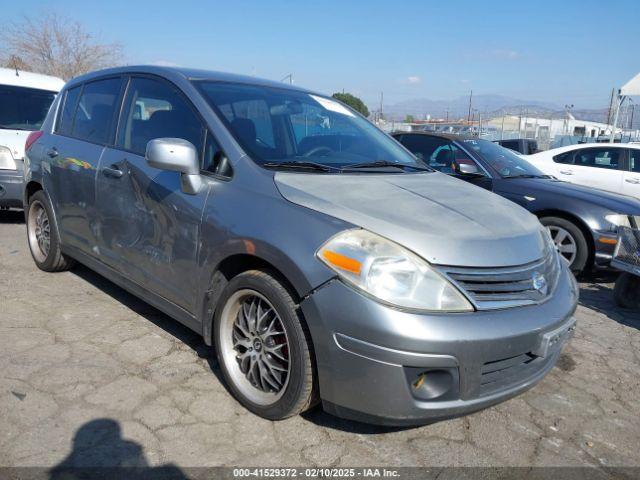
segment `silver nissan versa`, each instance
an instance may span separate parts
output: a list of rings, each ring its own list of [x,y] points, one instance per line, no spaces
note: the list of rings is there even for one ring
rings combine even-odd
[[[338,416],[391,425],[422,423],[478,410],[518,394],[535,384],[554,366],[575,325],[577,285],[536,217],[510,201],[431,169],[351,109],[323,95],[274,82],[213,72],[156,67],[129,67],[96,72],[70,81],[56,100],[42,128],[29,138],[24,198],[29,244],[35,263],[44,271],[62,271],[79,261],[198,332],[214,347],[230,391],[253,413],[275,420],[300,413],[321,402],[325,410]]]

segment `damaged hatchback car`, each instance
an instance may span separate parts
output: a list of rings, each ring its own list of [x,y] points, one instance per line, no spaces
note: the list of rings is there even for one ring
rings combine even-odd
[[[578,291],[575,281],[537,218],[508,200],[431,169],[354,111],[331,98],[289,85],[227,74],[160,67],[127,67],[91,73],[68,82],[42,127],[29,141],[24,198],[30,249],[37,266],[46,271],[62,271],[79,261],[201,334],[207,344],[214,345],[228,388],[245,407],[264,418],[281,419],[304,411],[321,402],[324,410],[342,417],[392,425],[417,424],[481,409],[522,392],[537,383],[554,365],[573,330]]]

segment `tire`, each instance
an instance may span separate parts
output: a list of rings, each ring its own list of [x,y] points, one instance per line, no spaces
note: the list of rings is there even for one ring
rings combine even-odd
[[[251,270],[232,278],[222,293],[214,316],[214,342],[220,367],[229,388],[237,400],[253,413],[269,420],[279,420],[300,414],[317,403],[317,383],[313,359],[313,349],[308,330],[292,296],[285,286],[269,271]],[[251,321],[260,317],[263,321]]]
[[[614,290],[614,299],[617,305],[623,308],[640,311],[640,277],[635,276],[627,272],[622,272],[615,283]]]
[[[32,257],[37,267],[42,270],[48,272],[57,272],[67,270],[76,265],[74,260],[62,254],[60,246],[60,240],[57,226],[50,201],[44,191],[40,190],[35,193],[30,197],[28,206],[25,217],[27,230],[28,243]]]
[[[576,276],[585,272],[590,256],[590,250],[589,245],[583,232],[575,223],[560,217],[550,217],[542,217],[540,221],[546,228],[550,230],[561,255],[566,259],[570,261],[569,267]],[[570,249],[569,245],[572,245],[576,248],[570,260],[567,254]],[[554,236],[554,231],[561,235],[565,235],[562,239],[562,245],[557,244],[560,236]]]

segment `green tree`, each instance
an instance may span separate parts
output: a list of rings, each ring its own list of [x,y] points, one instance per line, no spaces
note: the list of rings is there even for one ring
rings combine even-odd
[[[347,105],[362,114],[363,116],[368,117],[369,115],[369,111],[367,107],[361,99],[351,94],[347,93],[335,93],[331,96],[335,99]]]
[[[412,115],[406,115],[405,120],[406,123],[413,123],[415,120],[414,116]]]

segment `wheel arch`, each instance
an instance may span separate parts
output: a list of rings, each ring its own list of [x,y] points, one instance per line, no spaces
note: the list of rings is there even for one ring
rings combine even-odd
[[[557,209],[541,209],[543,210],[532,212],[540,219],[544,217],[558,217],[571,222],[577,226],[583,233],[589,247],[588,258],[585,266],[585,270],[592,268],[595,260],[595,240],[591,230],[583,219],[576,215],[566,211]]]

